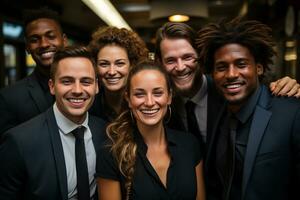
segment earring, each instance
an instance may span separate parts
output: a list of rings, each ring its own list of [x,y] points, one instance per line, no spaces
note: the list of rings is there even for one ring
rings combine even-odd
[[[167,116],[165,120],[165,123],[169,123],[171,118],[172,112],[171,107],[169,104],[168,107],[167,111],[168,111],[166,116]]]

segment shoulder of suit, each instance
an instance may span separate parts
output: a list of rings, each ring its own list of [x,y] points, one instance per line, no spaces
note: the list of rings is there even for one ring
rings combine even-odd
[[[47,130],[46,113],[42,113],[38,115],[29,120],[14,127],[8,130],[5,134],[9,134],[16,139],[22,141],[32,140],[33,137],[35,137],[35,135],[43,135]]]
[[[27,91],[25,88],[27,88],[29,84],[29,81],[35,81],[37,80],[33,80],[29,75],[28,77],[26,77],[9,86],[5,87],[0,90],[0,95],[5,96],[7,98],[13,97],[23,95],[28,92]]]

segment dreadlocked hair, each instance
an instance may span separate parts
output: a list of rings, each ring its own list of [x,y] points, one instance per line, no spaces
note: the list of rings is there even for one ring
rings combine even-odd
[[[211,23],[207,25],[198,31],[198,36],[196,40],[196,44],[198,51],[200,64],[206,68],[207,72],[212,72],[214,64],[214,55],[217,50],[221,47],[227,44],[234,43],[239,44],[247,48],[254,58],[256,63],[260,63],[263,67],[263,73],[260,77],[260,80],[262,80],[265,72],[270,70],[269,64],[273,64],[272,57],[277,54],[274,49],[275,43],[272,37],[272,29],[266,25],[258,21],[252,20],[243,21],[242,18],[239,17],[227,22],[223,20],[219,23]]]

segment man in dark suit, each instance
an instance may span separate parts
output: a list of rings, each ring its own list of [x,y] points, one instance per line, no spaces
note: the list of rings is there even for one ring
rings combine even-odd
[[[59,23],[57,14],[53,11],[44,8],[39,10],[27,10],[24,21],[25,33],[25,40],[27,52],[31,54],[33,59],[36,63],[35,71],[32,74],[13,85],[3,89],[0,92],[0,137],[6,130],[26,121],[39,114],[45,111],[53,104],[54,100],[49,91],[48,84],[50,68],[55,52],[67,44],[67,39]]]
[[[165,68],[170,75],[175,87],[175,94],[172,103],[172,112],[171,119],[168,124],[171,127],[176,129],[188,131],[194,134],[199,140],[205,154],[206,149],[206,143],[209,139],[218,113],[223,102],[223,100],[216,91],[214,83],[209,75],[204,75],[202,66],[198,64],[197,60],[198,58],[195,41],[197,37],[196,33],[188,24],[180,23],[168,22],[158,29],[156,37],[156,58]],[[274,93],[280,95],[300,95],[299,84],[297,84],[295,80],[285,77],[271,84],[271,88]]]
[[[105,137],[105,125],[103,121],[88,114],[87,112],[93,102],[96,93],[98,93],[98,87],[96,75],[96,65],[90,53],[84,47],[67,47],[63,50],[59,50],[55,55],[51,70],[49,83],[50,91],[54,95],[56,100],[53,106],[45,112],[22,124],[4,133],[0,145],[0,200],[13,199],[37,199],[44,200],[75,199],[84,200],[94,198],[96,193],[96,182],[94,177],[96,160],[96,153]],[[81,140],[77,134],[73,130],[83,130]],[[77,146],[80,142],[81,147]]]
[[[205,167],[206,184],[208,199],[235,200],[263,200],[267,199],[278,200],[299,199],[300,171],[300,100],[293,98],[273,96],[267,88],[260,83],[264,74],[272,63],[272,58],[275,54],[274,49],[275,44],[271,36],[271,29],[258,21],[243,21],[235,19],[229,22],[222,22],[218,24],[211,24],[206,26],[198,32],[197,46],[202,63],[210,69],[217,88],[220,93],[226,100],[224,107],[220,110],[217,122],[208,145],[208,150]]]

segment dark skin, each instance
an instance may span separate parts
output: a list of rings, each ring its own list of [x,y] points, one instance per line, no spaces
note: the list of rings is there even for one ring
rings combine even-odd
[[[55,20],[46,18],[41,18],[33,21],[29,23],[26,27],[26,48],[27,52],[31,54],[33,59],[37,65],[37,69],[44,75],[49,77],[50,67],[53,61],[53,57],[55,53],[58,49],[62,48],[67,45],[67,38],[61,29],[59,25]]]

